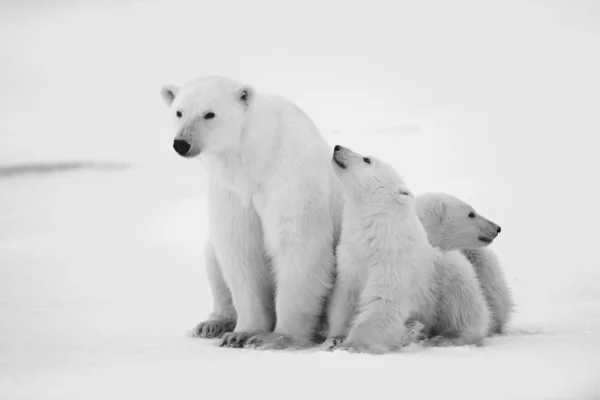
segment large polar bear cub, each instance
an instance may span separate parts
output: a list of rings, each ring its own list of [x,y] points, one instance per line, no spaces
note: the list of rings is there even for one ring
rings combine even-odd
[[[492,313],[490,333],[502,333],[507,325],[514,308],[514,303],[499,261],[496,255],[489,249],[484,247],[489,245],[496,237],[501,230],[498,225],[478,214],[470,205],[455,197],[444,193],[433,192],[423,194],[416,197],[416,206],[419,217],[426,229],[432,245],[443,250],[460,250],[472,264],[480,282],[488,304]]]
[[[343,349],[357,352],[384,353],[402,347],[409,335],[406,329],[407,322],[416,320],[423,325],[428,335],[438,335],[430,341],[435,344],[477,344],[486,336],[489,323],[489,313],[472,268],[464,257],[458,252],[443,254],[432,247],[414,208],[414,198],[399,175],[390,166],[373,157],[364,157],[340,146],[335,146],[332,163],[345,188],[345,200],[341,238],[337,251],[338,263],[336,283],[329,306],[328,315],[329,334],[322,348],[327,349]]]
[[[284,348],[309,346],[326,298],[331,290],[335,258],[334,251],[339,236],[342,204],[341,186],[331,166],[331,149],[309,118],[294,104],[280,97],[260,94],[250,86],[223,77],[203,77],[180,87],[169,85],[162,88],[161,95],[171,110],[175,134],[174,150],[183,157],[198,157],[207,170],[211,179],[209,190],[209,240],[206,246],[206,265],[213,296],[213,310],[207,321],[200,323],[193,333],[201,337],[221,337],[220,345],[230,347]]]

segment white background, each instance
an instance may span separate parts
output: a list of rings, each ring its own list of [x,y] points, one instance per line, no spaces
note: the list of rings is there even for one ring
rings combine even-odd
[[[331,398],[380,397],[504,399],[595,398],[600,395],[600,267],[597,256],[600,110],[600,7],[596,1],[297,1],[55,1],[0,1],[0,399],[202,398],[206,397]],[[294,100],[313,118],[331,145],[340,144],[387,160],[397,168],[413,191],[446,191],[471,203],[480,213],[503,227],[493,247],[502,261],[519,307],[506,336],[488,339],[483,348],[424,349],[415,345],[402,353],[379,357],[318,352],[274,353],[216,348],[213,341],[188,338],[185,332],[207,316],[212,303],[203,268],[202,244],[206,236],[204,173],[197,161],[180,159],[171,148],[173,136],[159,90],[164,83],[182,84],[195,77],[210,74],[229,76]],[[7,165],[87,161],[130,163],[130,169],[92,169],[53,174],[7,175]]]

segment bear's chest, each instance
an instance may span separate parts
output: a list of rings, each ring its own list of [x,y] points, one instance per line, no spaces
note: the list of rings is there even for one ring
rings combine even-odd
[[[206,160],[204,164],[207,171],[211,177],[230,190],[244,196],[248,196],[257,189],[257,180],[254,172],[252,166],[240,158],[233,155],[231,155],[225,158],[211,159]]]
[[[252,195],[252,203],[254,207],[258,214],[262,218],[266,214],[268,206],[268,198],[266,194],[263,190],[256,190]]]

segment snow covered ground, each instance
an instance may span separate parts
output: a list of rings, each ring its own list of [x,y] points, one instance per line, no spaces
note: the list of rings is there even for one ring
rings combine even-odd
[[[0,2],[0,399],[148,399],[221,397],[309,398],[393,397],[479,399],[600,399],[600,269],[596,248],[600,218],[597,212],[600,132],[600,9],[594,1],[416,2],[351,2],[201,1],[6,1]],[[217,348],[212,341],[188,338],[185,332],[206,317],[212,303],[203,268],[202,243],[206,236],[204,173],[196,161],[179,159],[171,148],[172,135],[158,90],[163,83],[181,83],[198,75],[216,74],[234,77],[294,99],[314,119],[329,141],[392,161],[414,191],[441,190],[462,197],[503,228],[494,247],[504,264],[519,308],[507,335],[488,340],[482,348],[424,349],[415,345],[401,353],[377,357],[319,352],[265,352]],[[47,163],[60,168],[44,173]]]

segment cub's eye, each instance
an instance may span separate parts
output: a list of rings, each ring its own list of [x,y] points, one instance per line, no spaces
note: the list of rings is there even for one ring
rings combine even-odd
[[[470,212],[468,215],[469,218],[475,218],[475,214],[474,212]]]
[[[213,112],[209,112],[204,115],[204,119],[211,119],[215,117],[215,114]]]
[[[182,113],[181,111],[177,111],[176,114],[177,117],[180,118],[182,117]]]
[[[363,157],[364,162],[368,164],[371,164],[371,160],[369,158],[365,157],[364,159]]]

